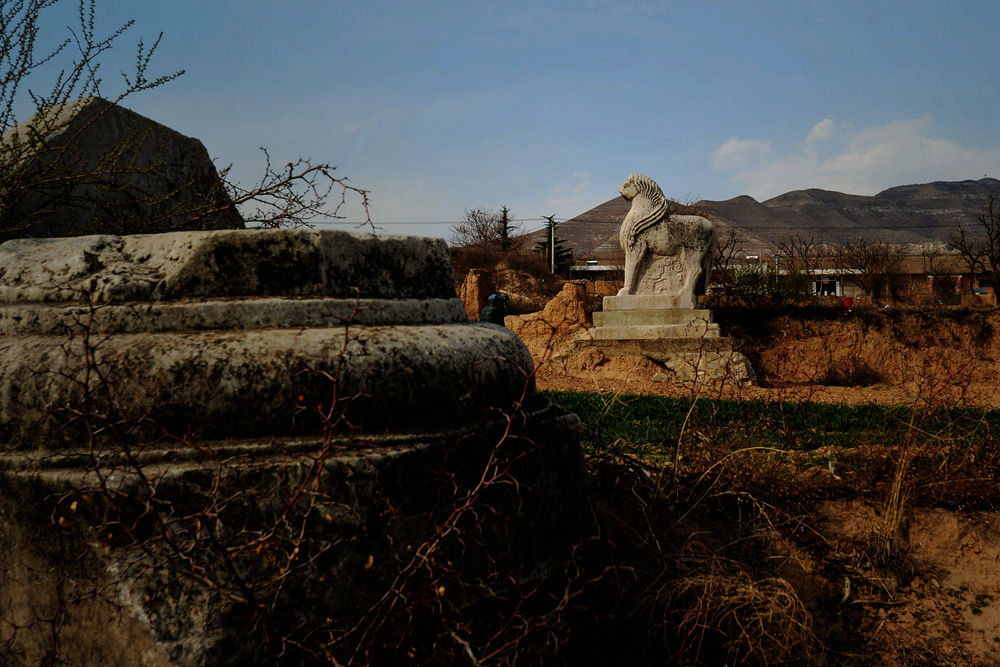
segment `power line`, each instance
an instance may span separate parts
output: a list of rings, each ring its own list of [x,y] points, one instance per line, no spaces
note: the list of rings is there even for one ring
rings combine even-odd
[[[728,226],[737,226],[741,229],[753,231],[781,230],[786,231],[809,230],[870,230],[921,229],[950,229],[972,224],[971,220],[960,223],[935,224],[931,223],[908,223],[867,226],[861,223],[850,225],[828,225],[820,224],[798,225],[757,225],[742,223],[722,223]],[[353,226],[365,226],[373,224],[377,226],[431,226],[464,224],[465,220],[447,221],[371,221],[324,220],[315,224]],[[566,222],[620,226],[622,222],[605,219],[589,219],[570,218],[556,221],[560,223]],[[544,222],[544,218],[523,218],[511,220],[519,223]]]
[[[454,225],[463,224],[467,222],[466,220],[447,221],[398,221],[384,222],[374,221],[370,223],[367,221],[349,221],[336,219],[338,220],[322,220],[317,224],[351,225],[366,225],[373,224],[377,226],[398,226],[402,225],[415,226],[446,225]],[[544,218],[523,218],[519,219],[512,219],[511,222],[519,223],[544,222]]]
[[[862,224],[848,225],[824,225],[820,224],[806,225],[757,225],[738,223],[740,229],[753,231],[762,230],[778,230],[793,231],[806,229],[815,230],[875,230],[929,228],[937,229],[958,228],[965,224],[972,224],[968,221],[961,223],[938,224],[928,223],[900,224],[866,226]],[[607,224],[621,225],[620,221],[593,219],[581,219],[573,218],[572,222],[582,222],[590,224]],[[724,223],[728,226],[736,227],[738,224]]]

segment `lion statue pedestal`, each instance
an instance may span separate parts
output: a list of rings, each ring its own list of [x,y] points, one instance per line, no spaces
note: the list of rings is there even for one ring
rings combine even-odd
[[[673,298],[655,295],[606,296],[603,301],[603,312],[595,312],[593,316],[595,328],[590,331],[594,340],[609,339],[711,338],[719,338],[718,325],[711,322],[711,312],[706,309],[679,309],[673,306]]]
[[[714,224],[702,216],[671,214],[661,189],[651,178],[632,173],[618,191],[633,204],[620,229],[620,241],[625,253],[625,283],[618,295],[603,298],[603,312],[595,312],[590,345],[599,347],[611,354],[638,354],[659,362],[664,367],[663,380],[698,381],[731,379],[741,383],[753,380],[753,372],[744,356],[733,348],[732,340],[720,337],[718,325],[712,322],[711,311],[697,308],[697,295],[706,291],[718,237]]]

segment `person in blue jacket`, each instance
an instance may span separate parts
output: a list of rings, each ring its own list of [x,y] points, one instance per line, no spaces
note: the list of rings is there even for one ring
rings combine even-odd
[[[502,326],[504,326],[504,318],[508,313],[507,305],[508,297],[500,294],[492,294],[488,299],[488,304],[482,309],[479,319],[480,322],[488,322]]]

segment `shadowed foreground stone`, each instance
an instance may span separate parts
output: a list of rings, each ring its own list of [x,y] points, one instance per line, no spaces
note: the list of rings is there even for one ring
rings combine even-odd
[[[0,238],[65,236],[100,233],[122,233],[244,228],[244,222],[234,206],[204,145],[199,140],[186,136],[116,104],[94,97],[61,103],[40,112],[0,137],[0,157],[10,170],[7,183],[11,186],[0,209]]]
[[[518,587],[564,568],[572,548],[594,532],[575,417],[534,393],[531,358],[520,339],[503,328],[467,322],[462,301],[455,297],[447,248],[438,240],[297,230],[203,232],[12,241],[0,246],[0,368],[0,657],[32,664],[57,653],[73,664],[271,664],[279,653],[298,660],[366,655],[363,639],[391,632],[402,609],[417,609],[421,594],[439,589],[455,609],[518,593]]]

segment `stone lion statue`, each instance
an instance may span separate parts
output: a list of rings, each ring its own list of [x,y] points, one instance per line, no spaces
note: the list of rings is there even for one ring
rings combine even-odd
[[[695,290],[701,277],[707,282],[719,236],[712,222],[701,216],[669,214],[666,200],[659,186],[649,177],[639,174],[632,174],[624,182],[618,192],[631,203],[631,208],[620,227],[620,241],[625,253],[625,273],[624,286],[617,295],[649,294],[675,297],[677,308],[695,308],[697,304]]]

